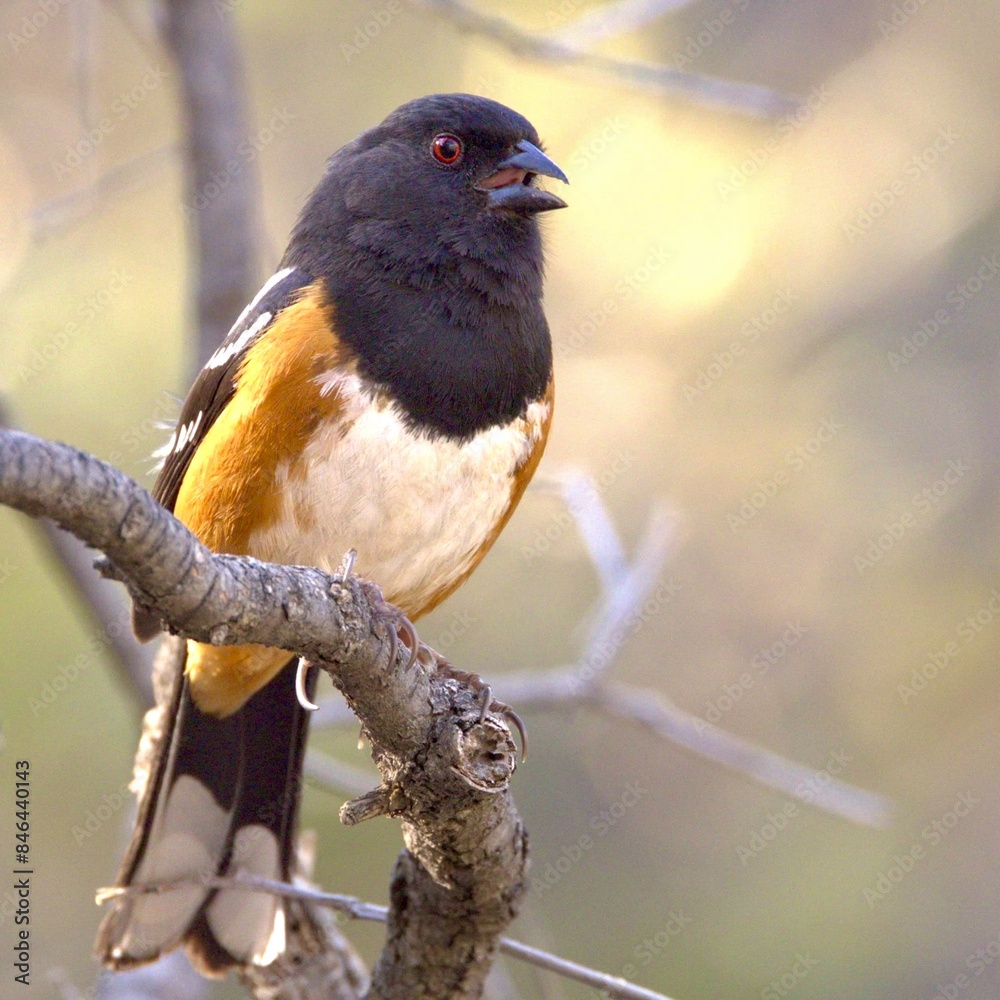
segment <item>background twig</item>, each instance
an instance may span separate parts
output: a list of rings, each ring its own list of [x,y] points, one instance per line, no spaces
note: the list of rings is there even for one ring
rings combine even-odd
[[[98,637],[110,654],[110,661],[129,695],[144,709],[153,704],[153,690],[151,676],[153,653],[152,648],[138,646],[131,634],[129,602],[119,586],[101,579],[94,571],[94,554],[75,537],[55,526],[50,520],[42,519],[32,523],[65,578],[72,584],[75,595],[98,628]],[[0,429],[16,429],[4,401],[0,397]]]
[[[522,29],[503,17],[482,12],[460,0],[411,0],[415,5],[444,17],[462,31],[474,33],[501,46],[514,55],[543,62],[575,66],[613,80],[658,94],[733,113],[765,117],[786,113],[795,109],[797,102],[794,98],[767,87],[724,80],[642,61],[615,58],[583,49],[567,42],[563,37],[538,35]]]

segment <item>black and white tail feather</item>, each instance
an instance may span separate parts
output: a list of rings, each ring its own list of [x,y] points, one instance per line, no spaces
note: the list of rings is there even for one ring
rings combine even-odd
[[[204,887],[196,881],[202,876],[248,874],[286,881],[291,880],[302,768],[309,713],[300,706],[295,694],[296,658],[292,657],[275,679],[225,720],[201,712],[192,701],[185,675],[177,673],[139,810],[136,831],[117,880],[117,885],[139,887],[179,881],[178,887],[155,893],[137,893],[119,898],[101,926],[97,943],[98,956],[111,967],[124,968],[145,964],[183,943],[199,971],[218,976],[234,965],[268,964],[285,949],[285,924],[282,900],[269,894]],[[315,687],[314,669],[305,686],[311,697]]]

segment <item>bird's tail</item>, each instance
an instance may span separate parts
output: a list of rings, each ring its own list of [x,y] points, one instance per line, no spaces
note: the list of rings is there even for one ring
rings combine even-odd
[[[221,719],[201,711],[192,700],[186,675],[178,672],[165,714],[162,735],[154,752],[133,837],[117,880],[117,886],[137,887],[178,881],[178,887],[156,893],[132,893],[119,897],[100,927],[95,951],[104,964],[119,970],[150,962],[183,943],[196,967],[206,975],[222,975],[230,966],[252,962],[266,965],[284,950],[285,921],[282,900],[268,893],[208,887],[197,883],[204,876],[247,874],[288,881],[291,875],[308,713],[300,705],[295,692],[296,659],[291,658],[276,677],[233,714]]]

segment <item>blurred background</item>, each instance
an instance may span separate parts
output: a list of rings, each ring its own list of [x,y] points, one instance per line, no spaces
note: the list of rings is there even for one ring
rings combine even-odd
[[[278,259],[298,209],[331,152],[414,95],[458,89],[496,98],[528,116],[570,178],[569,209],[543,219],[548,250],[547,310],[556,346],[558,407],[542,476],[573,466],[589,473],[628,554],[663,503],[675,513],[661,599],[628,624],[609,676],[660,692],[685,710],[807,766],[892,798],[896,810],[882,829],[856,824],[759,786],[625,722],[583,709],[525,712],[533,750],[513,789],[531,836],[535,881],[512,936],[684,1000],[890,997],[985,1000],[1000,994],[999,752],[1000,550],[997,543],[998,333],[1000,329],[1000,5],[990,0],[834,0],[821,4],[701,0],[602,38],[580,29],[601,5],[577,0],[481,6],[535,34],[556,33],[614,59],[640,61],[765,87],[802,103],[763,116],[640,88],[612,74],[526,58],[405,0],[342,2],[219,0],[243,44],[249,103],[244,165],[261,173],[264,279]],[[0,394],[22,428],[90,450],[150,485],[151,458],[193,377],[195,354],[178,71],[156,33],[155,8],[140,2],[7,0],[0,15]],[[127,784],[141,712],[75,593],[24,516],[0,510],[0,682],[2,842],[12,845],[13,761],[32,762],[33,996],[94,996],[95,888],[112,882],[128,830]],[[581,654],[600,579],[559,495],[533,488],[477,576],[421,626],[422,638],[488,678],[571,663]],[[302,824],[320,834],[316,878],[327,889],[385,902],[389,868],[402,843],[395,820],[346,831],[336,819],[346,794],[310,787]],[[507,962],[504,995],[574,1000],[593,991]],[[318,732],[313,743],[358,768],[372,768],[352,729]],[[378,954],[380,926],[347,926],[368,961]],[[6,878],[0,884],[5,981],[13,932]],[[232,983],[212,986],[211,997],[242,996]]]

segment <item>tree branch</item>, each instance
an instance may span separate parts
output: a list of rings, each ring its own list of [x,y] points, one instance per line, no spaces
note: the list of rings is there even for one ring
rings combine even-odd
[[[402,818],[405,849],[393,872],[388,940],[374,973],[369,997],[386,998],[420,994],[444,997],[479,997],[502,931],[516,914],[526,887],[526,835],[507,788],[516,763],[516,748],[500,716],[481,716],[480,693],[444,673],[407,665],[408,657],[397,648],[378,589],[353,577],[346,580],[309,568],[272,565],[247,558],[213,554],[136,483],[114,468],[73,448],[10,430],[0,432],[0,501],[33,516],[47,516],[108,556],[111,574],[125,582],[134,600],[162,618],[168,630],[200,642],[269,645],[302,654],[327,670],[361,720],[381,775],[388,813]]]
[[[692,4],[696,0],[614,0],[602,6],[586,10],[569,25],[549,35],[569,45],[584,48],[639,30],[651,22]]]
[[[534,34],[497,15],[486,14],[459,0],[410,0],[414,5],[446,18],[460,30],[476,34],[498,44],[516,56],[554,64],[574,65],[604,77],[664,96],[689,100],[693,103],[732,113],[768,117],[792,111],[799,105],[795,98],[764,86],[730,81],[647,62],[614,58],[569,44],[560,35],[550,36]]]

